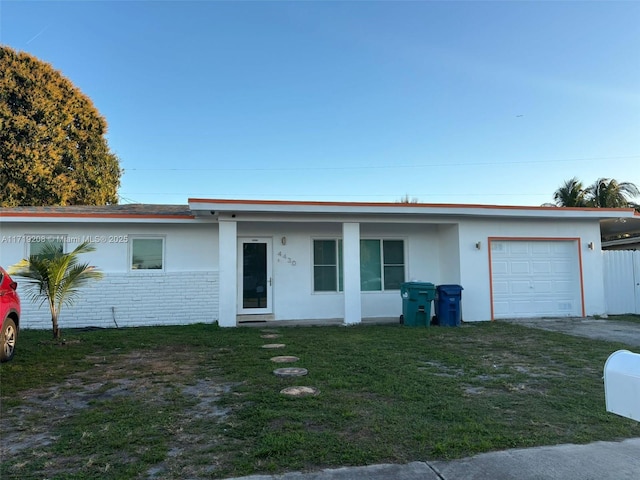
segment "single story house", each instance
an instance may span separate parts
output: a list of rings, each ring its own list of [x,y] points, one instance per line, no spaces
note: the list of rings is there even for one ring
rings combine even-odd
[[[66,252],[87,239],[97,247],[83,259],[104,272],[104,278],[85,288],[79,302],[62,310],[60,328],[87,326],[127,326],[218,322],[223,327],[233,327],[247,321],[337,321],[355,325],[365,319],[398,319],[402,309],[399,285],[410,280],[463,285],[462,316],[466,322],[518,317],[554,317],[604,314],[606,309],[601,248],[601,226],[640,219],[632,209],[604,209],[446,204],[223,200],[194,198],[186,205],[132,205],[0,208],[0,263],[6,267],[40,250],[44,242],[55,242]],[[50,328],[50,318],[46,307],[39,308],[23,295],[23,328]]]

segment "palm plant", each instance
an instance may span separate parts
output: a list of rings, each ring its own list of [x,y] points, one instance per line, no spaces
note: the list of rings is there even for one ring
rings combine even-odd
[[[564,184],[555,191],[553,197],[556,205],[562,207],[587,207],[587,193],[581,181],[574,177],[564,182]]]
[[[628,182],[619,182],[614,179],[600,178],[586,190],[589,198],[589,206],[603,208],[614,208],[635,207],[631,199],[639,195],[640,191],[635,184]]]
[[[23,277],[27,296],[34,301],[40,300],[40,306],[46,301],[50,309],[53,333],[53,337],[58,340],[61,336],[61,331],[58,326],[58,321],[62,305],[72,305],[78,296],[81,288],[91,281],[102,278],[102,273],[92,266],[79,262],[79,255],[96,250],[89,242],[84,242],[68,253],[62,253],[56,244],[50,243],[46,244],[38,255],[31,255],[29,259],[24,259],[10,268],[10,274]]]
[[[598,179],[595,183],[585,188],[582,183],[575,176],[567,181],[555,191],[553,197],[556,205],[560,207],[584,207],[607,208],[638,208],[638,205],[631,200],[640,195],[640,191],[636,185],[630,182],[619,182],[615,179],[603,178]]]

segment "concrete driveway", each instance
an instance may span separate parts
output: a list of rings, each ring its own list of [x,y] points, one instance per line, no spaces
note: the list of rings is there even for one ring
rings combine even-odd
[[[570,335],[623,343],[632,347],[640,347],[640,323],[590,318],[555,318],[553,319],[523,319],[499,320],[499,321],[519,324],[529,327],[564,333]]]

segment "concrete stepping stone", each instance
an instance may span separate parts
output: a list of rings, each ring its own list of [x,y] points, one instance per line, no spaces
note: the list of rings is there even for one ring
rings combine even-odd
[[[280,334],[272,333],[268,333],[270,334],[265,334],[261,335],[261,338],[266,339],[273,339],[281,337],[281,335]]]
[[[292,386],[283,389],[279,392],[282,394],[295,397],[314,396],[319,395],[320,391],[315,387],[303,386]]]
[[[287,345],[279,343],[278,343],[275,343],[271,344],[266,344],[261,347],[261,348],[268,349],[272,349],[283,348]]]
[[[294,356],[276,356],[269,359],[273,362],[278,363],[289,363],[296,362],[300,359],[299,358]]]
[[[278,330],[270,329],[263,329],[259,330],[263,333],[265,333],[269,334],[269,333],[273,334],[274,333],[278,333]]]
[[[280,368],[273,371],[274,374],[279,377],[295,377],[304,376],[308,374],[308,370],[304,368],[298,367],[286,367],[284,368]]]

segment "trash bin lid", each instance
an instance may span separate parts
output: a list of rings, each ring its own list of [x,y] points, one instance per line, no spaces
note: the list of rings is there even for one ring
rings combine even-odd
[[[435,289],[435,285],[433,283],[427,282],[418,282],[415,281],[411,282],[406,282],[402,284],[402,288],[413,289]]]
[[[463,287],[459,285],[451,284],[449,285],[441,285],[437,286],[437,290],[439,293],[443,293],[447,295],[460,295],[463,289]]]

